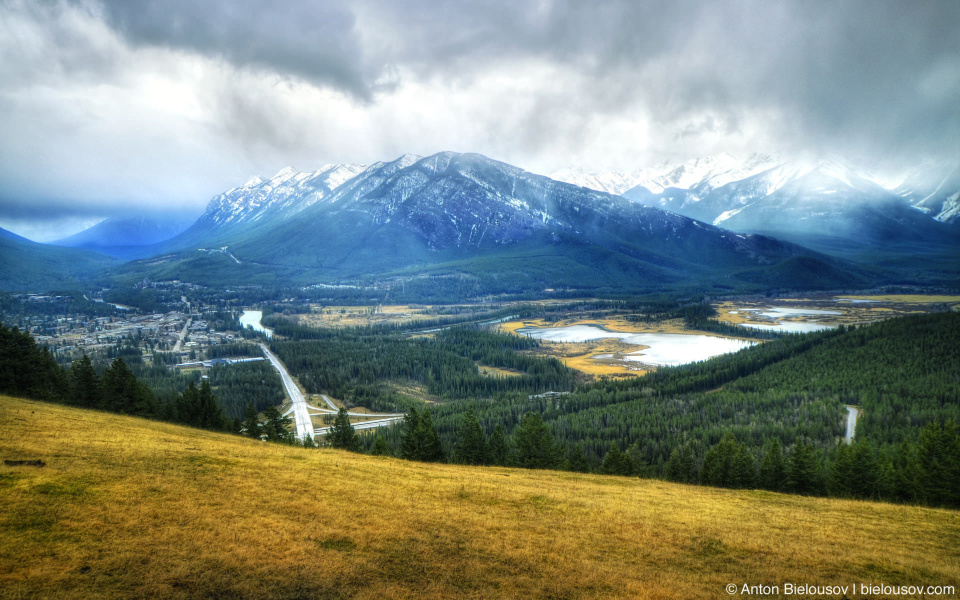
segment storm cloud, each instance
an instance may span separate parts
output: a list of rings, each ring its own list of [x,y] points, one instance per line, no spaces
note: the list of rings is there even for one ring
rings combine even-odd
[[[839,154],[873,162],[879,170],[903,168],[922,157],[960,157],[960,43],[954,29],[960,18],[960,3],[883,1],[597,1],[439,1],[267,3],[250,1],[65,0],[44,2],[0,1],[0,226],[29,217],[30,206],[39,220],[73,205],[75,214],[110,214],[133,205],[200,209],[209,197],[256,174],[269,175],[289,163],[303,171],[331,162],[371,163],[407,152],[474,151],[542,173],[568,165],[632,168],[716,153]]]

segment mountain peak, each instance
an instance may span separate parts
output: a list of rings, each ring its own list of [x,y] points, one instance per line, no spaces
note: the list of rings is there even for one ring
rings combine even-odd
[[[270,180],[281,179],[285,179],[293,176],[299,173],[298,171],[291,166],[286,166],[276,173]]]

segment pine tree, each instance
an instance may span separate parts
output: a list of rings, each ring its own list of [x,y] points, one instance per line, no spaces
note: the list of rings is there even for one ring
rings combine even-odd
[[[646,461],[644,452],[640,445],[639,441],[636,441],[630,445],[624,453],[630,462],[631,470],[629,474],[642,477],[646,475],[648,468]]]
[[[513,439],[515,450],[514,462],[518,467],[536,469],[547,469],[556,468],[560,461],[560,454],[559,449],[551,432],[538,413],[526,412],[522,418],[520,425],[514,433]]]
[[[289,441],[292,436],[287,428],[291,425],[292,421],[290,418],[282,415],[276,406],[269,406],[263,412],[266,421],[262,424],[262,431],[267,434],[267,439],[271,441]]]
[[[867,440],[862,439],[851,446],[851,452],[850,483],[849,488],[853,498],[876,499],[880,497],[878,464],[876,454],[871,443]]]
[[[510,453],[508,443],[502,427],[499,422],[495,427],[493,432],[490,437],[488,445],[488,454],[490,464],[498,466],[505,466],[507,462]]]
[[[101,404],[101,408],[114,412],[133,414],[137,402],[138,390],[136,378],[121,358],[117,358],[104,372],[101,385],[103,397]]]
[[[613,442],[609,450],[602,461],[599,471],[601,473],[613,475],[631,475],[634,469],[628,456],[620,451],[619,446],[616,442]]]
[[[71,399],[73,404],[81,407],[90,408],[96,407],[100,402],[102,394],[100,387],[100,381],[92,365],[90,358],[84,353],[81,359],[73,362],[70,371],[70,376],[72,387]]]
[[[412,406],[404,417],[403,434],[400,450],[400,457],[407,460],[419,460],[420,450],[420,442],[418,438],[420,432],[419,427],[420,419],[419,412]]]
[[[700,481],[706,485],[721,487],[728,487],[732,485],[733,479],[733,461],[737,448],[737,444],[732,433],[727,433],[721,441],[707,452],[700,473]]]
[[[570,471],[579,472],[590,472],[591,468],[590,462],[585,455],[581,444],[577,444],[569,448],[565,462],[565,469]],[[492,444],[493,437],[491,437],[491,442]]]
[[[422,413],[418,413],[412,407],[405,417],[404,434],[401,444],[401,457],[405,459],[427,462],[442,462],[445,458],[445,453],[440,439],[433,425],[429,410],[425,409]]]
[[[852,474],[853,463],[852,448],[842,441],[836,448],[834,452],[833,462],[830,467],[827,479],[827,488],[830,495],[841,497],[848,497],[852,496],[853,473]]]
[[[812,494],[819,494],[823,486],[822,465],[814,453],[813,447],[803,442],[798,442],[788,462],[788,472],[787,487],[792,492],[805,495]]]
[[[217,399],[212,392],[209,381],[204,380],[201,385],[197,398],[198,406],[198,414],[199,422],[197,426],[205,429],[222,430],[226,428],[225,418],[221,407]]]
[[[487,444],[486,437],[472,406],[463,414],[458,430],[456,443],[454,447],[454,461],[461,464],[476,465],[487,464]]]
[[[730,485],[735,488],[748,489],[755,487],[757,474],[756,471],[756,462],[744,443],[739,443],[736,448],[732,459]]]
[[[422,454],[420,460],[427,462],[443,462],[445,459],[445,452],[441,441],[434,427],[429,410],[425,409],[421,415],[419,426],[421,432],[419,437],[422,441]]]
[[[257,412],[252,402],[249,402],[246,407],[245,416],[242,426],[246,435],[255,439],[260,439],[261,433],[262,435],[261,426]]]
[[[392,450],[384,437],[378,434],[371,449],[371,454],[375,456],[392,456],[393,454]]]
[[[340,407],[336,418],[334,424],[329,431],[327,438],[327,442],[334,448],[355,451],[359,450],[359,439],[350,421],[345,407]]]
[[[774,438],[769,445],[760,467],[759,484],[761,488],[773,491],[782,491],[786,483],[786,463],[783,456],[779,439]]]

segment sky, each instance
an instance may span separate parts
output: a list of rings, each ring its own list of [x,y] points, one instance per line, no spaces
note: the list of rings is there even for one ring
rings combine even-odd
[[[306,172],[331,162],[368,164],[410,153],[426,155],[445,150],[476,152],[543,174],[566,167],[633,169],[724,152],[739,156],[755,151],[790,156],[836,155],[854,158],[881,171],[902,169],[922,158],[960,157],[960,2],[927,0],[671,0],[665,1],[369,0],[274,3],[237,0],[0,0],[0,226],[40,242],[64,237],[111,215],[176,211],[199,214],[211,197],[256,175],[270,176],[287,165]]]

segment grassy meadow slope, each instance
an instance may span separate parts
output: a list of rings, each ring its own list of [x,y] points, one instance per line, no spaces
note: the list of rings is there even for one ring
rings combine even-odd
[[[299,449],[137,419],[0,396],[0,452],[4,459],[44,459],[46,467],[0,466],[0,597],[115,598],[119,597],[300,598],[512,598],[726,598],[726,584],[912,584],[960,586],[960,513],[926,508],[684,486],[648,480],[539,471],[424,464],[324,450]]]

